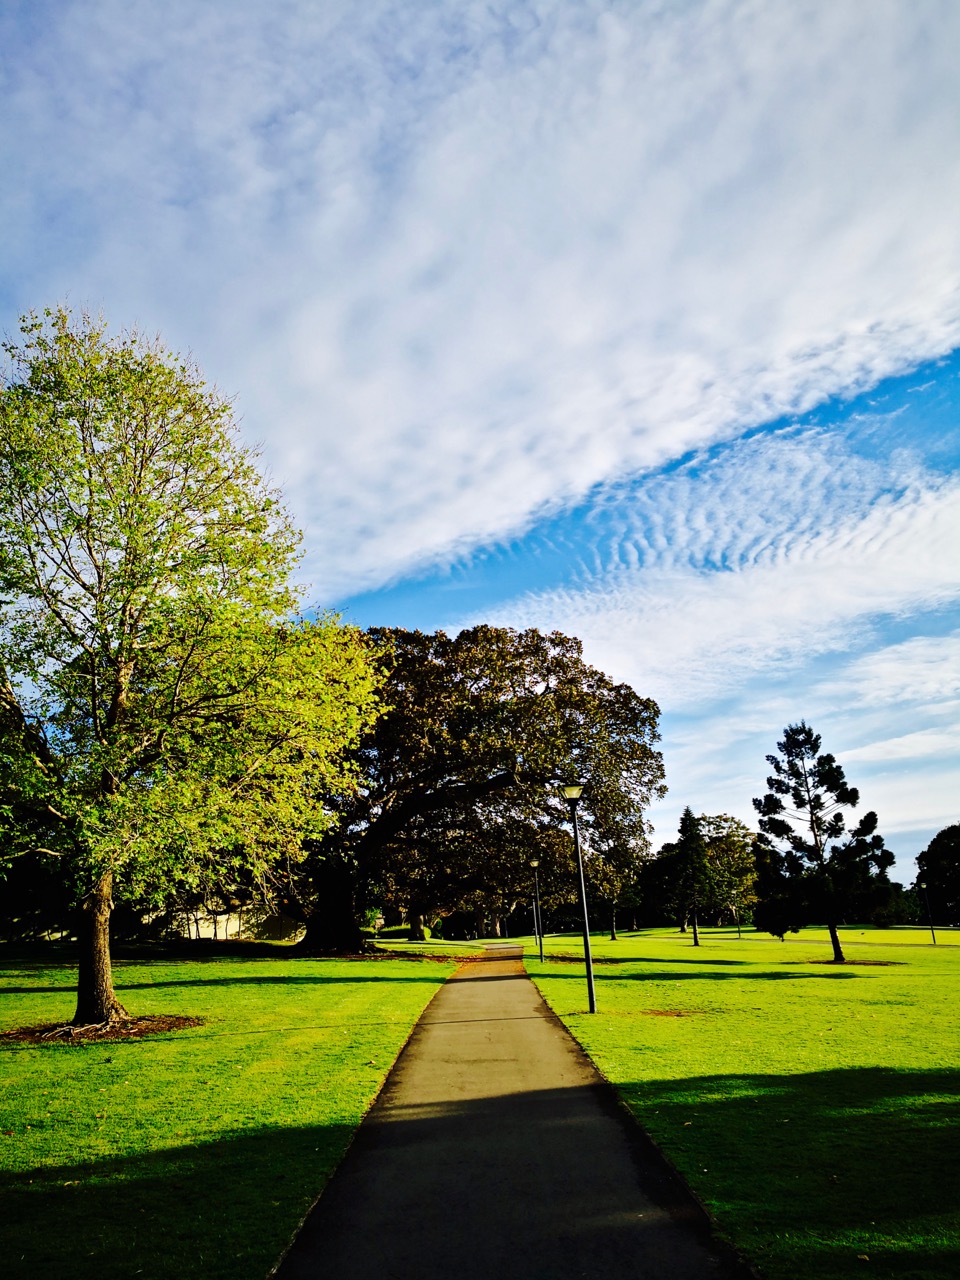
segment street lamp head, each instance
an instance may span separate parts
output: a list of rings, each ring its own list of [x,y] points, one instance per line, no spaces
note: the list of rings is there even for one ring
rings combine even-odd
[[[926,887],[926,883],[922,880],[917,880],[917,887],[923,891]]]
[[[584,785],[579,783],[562,787],[562,792],[565,798],[569,801],[574,801],[580,798],[584,789]]]
[[[533,869],[538,868],[539,864],[539,859],[534,858],[529,860],[529,866]]]

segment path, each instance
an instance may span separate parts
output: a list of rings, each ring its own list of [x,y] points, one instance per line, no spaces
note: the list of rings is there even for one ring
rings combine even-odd
[[[615,1276],[633,1280],[729,1280],[744,1273],[709,1249],[701,1213],[678,1189],[635,1124],[616,1106],[609,1088],[547,1007],[524,971],[519,947],[494,949],[487,960],[464,965],[430,1003],[350,1149],[275,1275],[278,1280],[491,1280],[498,1276],[522,1276],[529,1280],[594,1280]]]

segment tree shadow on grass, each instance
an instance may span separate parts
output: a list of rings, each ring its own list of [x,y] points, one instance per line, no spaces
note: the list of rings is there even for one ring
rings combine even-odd
[[[701,958],[697,956],[692,956],[688,958],[674,957],[667,959],[660,957],[610,957],[601,955],[594,958],[596,965],[617,965],[641,963],[646,964],[683,964],[721,967],[730,966],[742,967],[754,963],[749,960],[722,958]]]
[[[117,991],[144,990],[195,986],[205,987],[251,985],[256,986],[272,986],[350,985],[356,983],[425,983],[435,986],[439,985],[437,973],[405,976],[370,974],[349,974],[337,976],[315,975],[305,976],[259,975],[255,976],[211,977],[204,976],[192,979],[174,979],[137,983],[123,981],[122,974],[118,975],[115,985]]]
[[[886,1280],[948,1280],[960,1273],[960,1150],[955,1136],[960,1119],[960,1072],[850,1069],[790,1075],[751,1074],[623,1084],[621,1091],[671,1158],[769,1280],[841,1280],[868,1274]],[[157,1280],[201,1274],[211,1280],[261,1280],[280,1254],[351,1137],[349,1125],[260,1128],[190,1146],[3,1175],[0,1251],[7,1280],[70,1276],[72,1280]],[[583,1087],[416,1107],[385,1126],[376,1164],[391,1147],[403,1147],[411,1167],[433,1172],[428,1139],[442,1129],[461,1173],[432,1192],[448,1220],[450,1196],[463,1206],[459,1220],[468,1236],[483,1202],[504,1217],[496,1192],[497,1174],[516,1152],[525,1190],[507,1216],[521,1234],[530,1231],[530,1215],[559,1194],[540,1185],[569,1164],[562,1218],[577,1227],[570,1239],[604,1244],[630,1214],[612,1214],[600,1182],[582,1175],[591,1135],[567,1115],[568,1100]],[[431,1255],[430,1240],[413,1238],[420,1276],[456,1274],[456,1254]],[[566,1134],[571,1156],[530,1174],[532,1155],[549,1146],[549,1135]],[[478,1176],[477,1135],[492,1135],[493,1172]],[[411,1244],[412,1218],[401,1216],[399,1228],[404,1244]]]
[[[427,983],[438,986],[437,973],[405,976],[372,974],[346,974],[338,976],[314,975],[261,975],[222,977],[203,976],[189,979],[166,979],[144,982],[126,982],[121,970],[115,973],[115,988],[117,992],[185,987],[206,987],[249,985],[261,986],[268,985],[289,986],[308,985],[349,985],[355,983],[378,982]],[[0,986],[0,995],[71,994],[75,992],[75,985],[66,984],[57,986]]]
[[[765,1276],[831,1280],[868,1274],[888,1280],[952,1280],[960,1271],[960,1071],[857,1068],[788,1075],[744,1075],[636,1083],[619,1086],[620,1093],[715,1212],[723,1228],[736,1238]]]
[[[817,980],[853,980],[866,976],[848,971],[826,972],[785,972],[779,971],[695,972],[684,970],[656,970],[640,972],[611,974],[606,980],[617,982],[708,981],[754,979],[778,981]],[[545,975],[550,981],[570,979],[582,981],[583,960],[580,960],[579,972],[551,972]]]
[[[274,1264],[348,1144],[353,1129],[343,1125],[256,1130],[198,1144],[133,1156],[33,1169],[21,1175],[0,1175],[0,1193],[5,1209],[0,1220],[0,1252],[5,1280],[35,1280],[39,1276],[77,1280],[145,1280],[202,1275],[210,1280],[260,1280]]]

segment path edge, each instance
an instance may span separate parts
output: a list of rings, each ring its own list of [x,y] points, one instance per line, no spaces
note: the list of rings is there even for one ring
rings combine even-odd
[[[655,1202],[676,1220],[690,1227],[734,1273],[738,1272],[742,1280],[764,1280],[753,1265],[721,1231],[713,1215],[661,1147],[645,1128],[616,1087],[604,1074],[573,1032],[552,1008],[522,961],[525,973],[539,994],[548,1018],[567,1036],[577,1052],[595,1073],[598,1079],[594,1087],[598,1100],[607,1114],[619,1124],[630,1149],[641,1184]]]
[[[448,983],[459,974],[464,967],[475,962],[470,959],[461,959],[456,968],[437,988],[412,1025],[403,1043],[386,1073],[380,1087],[354,1129],[346,1146],[336,1164],[331,1168],[327,1177],[304,1213],[275,1263],[266,1275],[265,1280],[275,1280],[300,1235],[332,1180],[352,1149],[368,1119],[381,1102],[393,1074],[417,1033],[421,1023],[427,1012]]]

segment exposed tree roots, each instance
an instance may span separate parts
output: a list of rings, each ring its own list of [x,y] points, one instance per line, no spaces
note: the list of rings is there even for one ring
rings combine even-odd
[[[78,1026],[74,1025],[49,1024],[19,1028],[0,1033],[0,1044],[18,1043],[39,1045],[48,1044],[79,1044],[136,1039],[202,1025],[204,1020],[200,1018],[171,1015],[149,1015],[137,1017],[126,1017],[105,1022]]]

